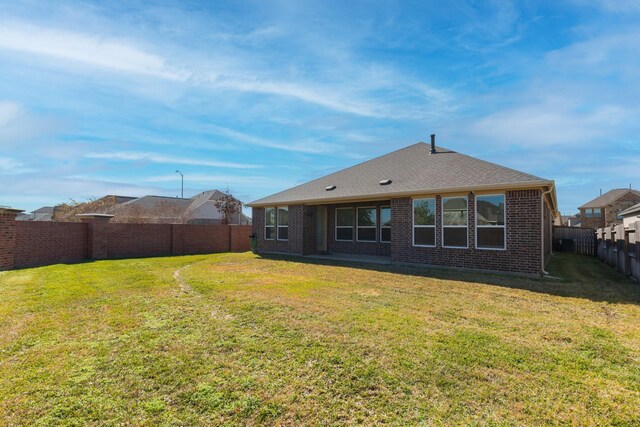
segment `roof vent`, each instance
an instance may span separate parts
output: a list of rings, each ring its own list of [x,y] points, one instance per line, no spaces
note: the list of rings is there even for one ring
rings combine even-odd
[[[431,145],[430,154],[432,154],[436,153],[435,143],[435,139],[436,135],[435,134],[431,134]]]
[[[388,179],[384,180],[379,181],[379,184],[382,185],[388,185],[392,183],[392,180]]]
[[[331,191],[335,189],[336,189],[336,185],[332,185],[325,187],[326,192],[327,191]]]

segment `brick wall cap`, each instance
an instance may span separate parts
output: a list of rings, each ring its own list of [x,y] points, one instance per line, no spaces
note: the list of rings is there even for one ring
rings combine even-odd
[[[0,214],[13,214],[17,215],[23,212],[24,212],[24,210],[16,209],[8,207],[0,207]]]
[[[75,216],[79,217],[82,221],[89,220],[109,220],[114,217],[114,215],[99,213],[85,213],[81,214],[76,214]]]

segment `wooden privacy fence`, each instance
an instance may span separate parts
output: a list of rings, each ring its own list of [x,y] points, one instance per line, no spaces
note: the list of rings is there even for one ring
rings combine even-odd
[[[595,256],[596,254],[596,248],[597,246],[595,230],[590,228],[582,228],[563,226],[553,226],[553,232],[554,250],[561,252],[573,252],[579,254]]]
[[[631,277],[637,281],[640,281],[640,221],[631,224],[626,230],[623,225],[601,228],[597,229],[596,233],[597,239],[597,256],[604,262],[610,265],[626,275]]]

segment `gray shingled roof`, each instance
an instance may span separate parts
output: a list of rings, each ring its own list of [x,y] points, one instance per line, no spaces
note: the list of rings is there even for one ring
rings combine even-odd
[[[598,208],[605,207],[611,204],[621,197],[628,193],[628,192],[632,192],[640,196],[640,191],[636,190],[627,188],[621,189],[615,189],[611,190],[579,207],[579,209],[586,208]]]
[[[503,187],[511,184],[523,186],[527,184],[538,185],[549,185],[551,181],[475,158],[441,147],[437,147],[437,152],[430,155],[430,145],[423,142],[418,143],[312,181],[249,203],[248,206],[262,206],[289,203],[321,202],[325,200],[345,200],[375,197],[387,197],[391,195],[407,195],[449,190],[469,190],[482,188]],[[388,179],[392,181],[390,185],[380,185],[379,181]],[[326,187],[336,185],[334,190],[326,192]]]

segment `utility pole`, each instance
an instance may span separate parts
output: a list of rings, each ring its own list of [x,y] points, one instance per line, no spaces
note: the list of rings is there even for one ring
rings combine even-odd
[[[175,172],[180,174],[181,176],[181,198],[184,198],[184,178],[183,173],[178,170],[175,171]]]

